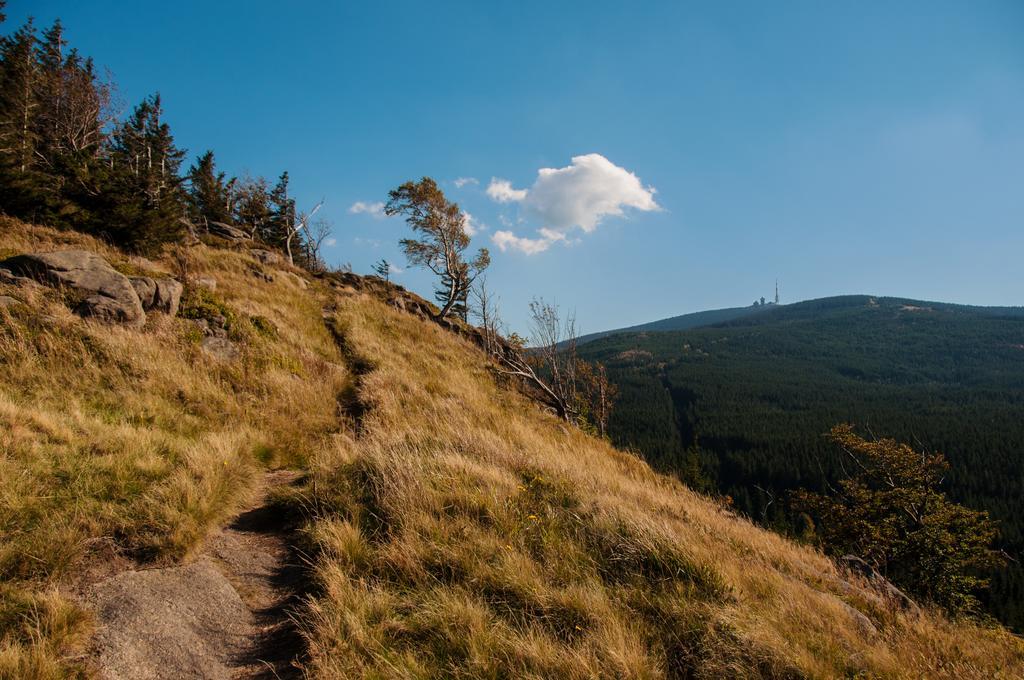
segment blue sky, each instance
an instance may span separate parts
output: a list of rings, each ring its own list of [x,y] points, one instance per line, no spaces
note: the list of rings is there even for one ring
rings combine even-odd
[[[755,297],[770,296],[779,277],[784,302],[844,293],[869,293],[978,304],[1024,305],[1024,3],[1014,0],[898,2],[396,2],[72,2],[11,0],[6,31],[32,13],[44,25],[61,16],[72,44],[111,70],[126,106],[160,90],[177,141],[195,155],[212,147],[225,171],[275,176],[288,169],[301,206],[326,198],[323,214],[335,223],[329,258],[365,273],[382,256],[406,268],[396,242],[409,232],[402,221],[349,211],[358,201],[371,206],[404,180],[430,175],[474,218],[474,243],[493,252],[489,280],[513,329],[524,330],[529,298],[540,295],[575,311],[584,332],[622,326],[702,309],[749,304]],[[431,282],[425,274],[406,270],[395,279],[429,296]]]

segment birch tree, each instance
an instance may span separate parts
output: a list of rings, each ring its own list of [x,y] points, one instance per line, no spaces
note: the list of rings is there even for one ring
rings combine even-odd
[[[433,179],[425,177],[418,182],[409,181],[391,191],[384,211],[387,216],[402,215],[420,239],[402,239],[400,243],[411,266],[423,266],[436,275],[441,283],[439,290],[440,312],[435,316],[439,319],[445,318],[455,306],[465,299],[475,279],[486,269],[490,262],[489,251],[482,247],[471,261],[464,260],[464,254],[471,242],[466,230],[465,215],[457,204],[449,201]]]

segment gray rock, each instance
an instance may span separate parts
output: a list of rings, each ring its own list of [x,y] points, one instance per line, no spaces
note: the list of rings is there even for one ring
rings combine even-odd
[[[866,578],[879,593],[898,605],[902,609],[914,615],[919,615],[921,611],[919,606],[916,602],[874,569],[871,565],[857,555],[848,554],[839,558],[839,562],[848,570]]]
[[[240,355],[239,350],[235,344],[223,337],[214,336],[210,336],[203,339],[200,344],[201,349],[210,356],[221,361],[228,362],[236,360]]]
[[[281,263],[281,256],[274,252],[262,249],[251,249],[250,253],[263,264],[268,265],[273,265]]]
[[[265,282],[270,283],[274,282],[274,276],[258,267],[252,267],[251,273],[257,278]]]
[[[102,257],[87,251],[63,251],[50,253],[35,253],[16,256],[3,261],[0,265],[14,276],[28,278],[53,287],[65,287],[89,295],[73,310],[79,315],[110,323],[119,323],[135,327],[141,327],[145,321],[145,314],[139,297],[128,278],[116,271]]]
[[[249,240],[249,235],[243,230],[228,224],[220,222],[210,222],[208,225],[208,231],[213,235],[230,240],[236,241]]]
[[[35,280],[25,277],[16,275],[10,270],[4,268],[0,268],[0,283],[22,287],[37,285]]]
[[[871,620],[864,614],[849,604],[841,601],[842,606],[847,612],[855,624],[862,637],[872,639],[878,636],[878,630]]]
[[[130,281],[139,297],[145,311],[157,311],[173,316],[177,314],[183,289],[182,283],[170,278],[155,279],[148,277],[131,277]]]
[[[134,277],[129,277],[130,282],[137,294],[139,298],[144,310],[148,311],[152,307],[156,292],[156,283],[153,278],[147,277],[136,276]]]
[[[215,291],[217,287],[217,281],[211,277],[199,277],[194,280],[194,283],[198,286],[204,288],[211,291]]]
[[[106,680],[152,680],[178,678],[230,679],[237,676],[238,659],[246,650],[258,628],[254,617],[237,592],[209,558],[202,558],[190,564],[163,569],[125,572],[99,583],[89,594],[98,623],[94,641],[100,677]]]

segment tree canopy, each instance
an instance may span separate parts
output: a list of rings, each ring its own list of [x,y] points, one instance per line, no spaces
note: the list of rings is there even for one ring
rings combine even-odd
[[[421,238],[400,240],[401,246],[411,265],[425,267],[439,277],[438,297],[441,307],[437,317],[444,318],[458,305],[464,305],[473,281],[490,263],[489,251],[482,247],[471,261],[464,260],[464,253],[470,244],[470,238],[466,232],[465,215],[456,203],[449,201],[433,179],[425,177],[418,182],[408,181],[390,192],[384,211],[387,216],[404,215],[408,223]]]

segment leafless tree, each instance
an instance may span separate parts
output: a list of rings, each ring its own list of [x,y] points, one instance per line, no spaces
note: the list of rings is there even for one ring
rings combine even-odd
[[[577,359],[575,349],[575,320],[572,315],[562,321],[557,306],[535,299],[530,305],[532,321],[531,338],[532,348],[524,348],[522,340],[498,344],[491,353],[498,363],[498,371],[504,375],[523,380],[532,390],[540,401],[553,410],[559,417],[568,422],[577,422],[580,412],[576,391],[576,381]],[[565,351],[560,351],[560,346],[564,346]]]
[[[501,324],[495,298],[483,282],[473,290],[474,316],[480,321],[486,350],[496,362],[500,374],[521,380],[537,398],[564,420],[582,426],[589,422],[601,436],[606,436],[608,420],[614,404],[617,389],[609,380],[604,366],[599,363],[591,363],[579,358],[577,351],[578,334],[574,314],[562,315],[556,305],[537,299],[530,303],[531,327],[530,348],[525,347],[526,341],[513,334],[504,340],[498,330]]]
[[[323,218],[315,222],[307,231],[305,243],[309,268],[314,271],[324,271],[325,265],[321,255],[321,251],[324,243],[331,235],[333,227],[331,222]]]
[[[287,231],[285,240],[286,252],[290,264],[294,265],[294,261],[292,249],[292,243],[296,236],[302,231],[306,231],[308,242],[309,238],[309,221],[323,206],[324,200],[322,200],[308,213],[299,213],[294,223],[287,227]]]
[[[486,277],[481,276],[472,287],[470,293],[470,311],[474,320],[479,323],[479,327],[483,335],[484,348],[487,353],[493,355],[499,347],[501,335],[501,321],[499,309],[499,299],[491,290],[487,284]]]
[[[617,386],[610,382],[604,364],[597,362],[592,363],[580,360],[577,369],[580,381],[580,392],[584,399],[589,419],[601,437],[606,436],[608,423],[617,393]]]

